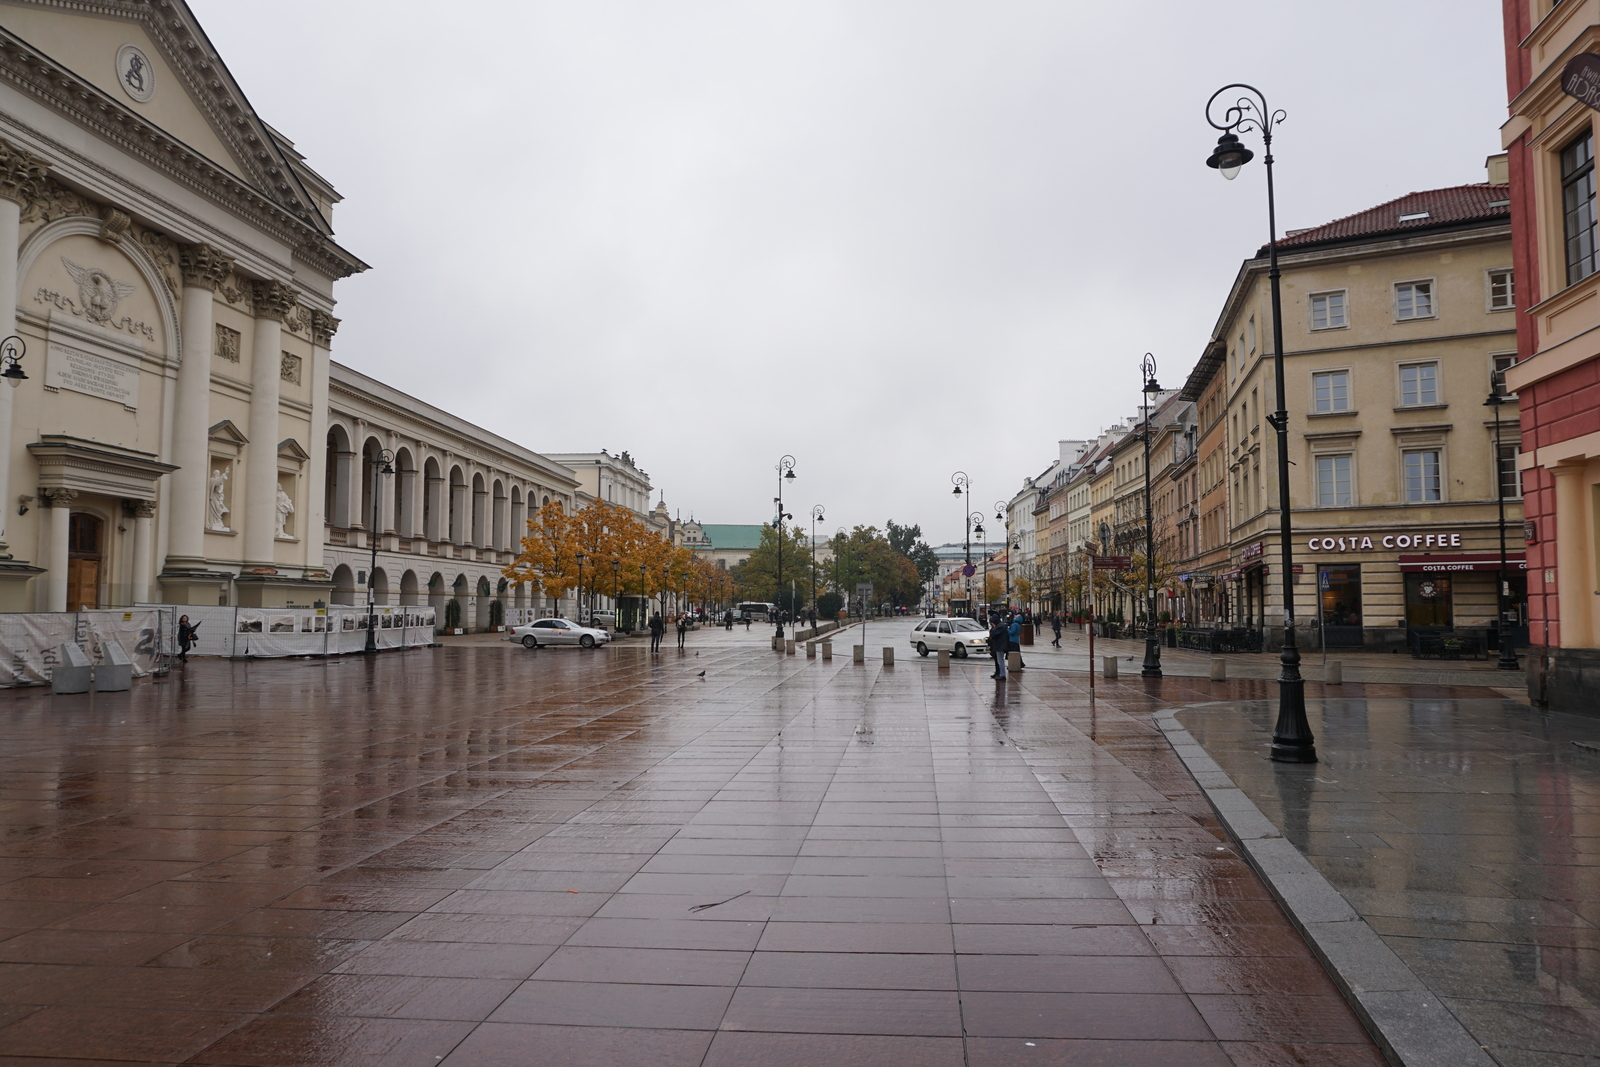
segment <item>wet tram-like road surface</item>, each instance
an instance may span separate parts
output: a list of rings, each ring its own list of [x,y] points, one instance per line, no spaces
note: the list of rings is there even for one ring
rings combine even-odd
[[[999,687],[982,670],[789,658],[715,630],[693,635],[689,653],[457,647],[327,661],[199,662],[121,695],[58,698],[32,691],[0,695],[7,744],[0,756],[0,1066],[144,1062],[277,1067],[611,1065],[1093,1065],[1377,1067],[1384,1060],[1261,883],[1227,843],[1196,786],[1148,719],[1154,707],[1258,692],[1264,682],[1130,681],[1090,697],[1081,676],[1043,671]]]

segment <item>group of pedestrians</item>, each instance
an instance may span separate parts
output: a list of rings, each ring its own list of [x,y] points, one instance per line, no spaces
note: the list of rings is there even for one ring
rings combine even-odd
[[[996,611],[991,613],[988,640],[989,650],[995,661],[995,670],[991,677],[1002,681],[1008,678],[1007,654],[1016,651],[1019,655],[1018,669],[1025,668],[1026,664],[1020,660],[1023,618],[1021,612],[1006,612]]]
[[[658,612],[653,613],[649,621],[650,643],[650,649],[652,653],[659,652],[662,640],[667,628],[667,620]],[[690,624],[690,617],[686,614],[678,614],[675,619],[675,625],[677,637],[677,645],[678,649],[684,649],[686,644],[686,637]]]

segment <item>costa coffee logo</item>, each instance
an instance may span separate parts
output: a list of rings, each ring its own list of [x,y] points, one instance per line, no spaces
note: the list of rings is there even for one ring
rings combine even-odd
[[[1308,540],[1307,546],[1310,551],[1348,551],[1371,550],[1380,547],[1387,549],[1428,548],[1457,548],[1462,546],[1460,533],[1439,534],[1385,535],[1375,540],[1371,536],[1327,537],[1315,537]]]

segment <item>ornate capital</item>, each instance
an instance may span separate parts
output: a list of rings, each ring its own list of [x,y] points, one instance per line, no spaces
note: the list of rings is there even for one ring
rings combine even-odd
[[[253,310],[256,317],[271,319],[281,322],[297,304],[297,292],[291,287],[278,281],[255,281],[252,287]]]
[[[137,519],[144,518],[154,518],[155,502],[146,500],[124,499],[122,503],[123,514],[128,517]]]
[[[43,159],[0,139],[0,196],[25,206],[40,192],[41,187],[46,183],[49,164]]]
[[[47,508],[68,508],[78,497],[78,491],[70,488],[39,488],[39,495],[41,506]]]
[[[202,244],[181,245],[179,253],[179,264],[184,286],[202,288],[214,292],[228,276],[234,267],[234,260],[212,245]]]
[[[311,314],[311,327],[313,343],[319,347],[327,348],[331,347],[332,338],[340,324],[341,320],[324,312],[313,310]]]

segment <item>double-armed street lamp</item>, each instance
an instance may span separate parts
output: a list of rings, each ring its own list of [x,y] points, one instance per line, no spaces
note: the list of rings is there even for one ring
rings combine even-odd
[[[1491,377],[1491,393],[1483,404],[1494,408],[1495,430],[1495,456],[1494,475],[1496,479],[1499,539],[1498,610],[1499,617],[1498,628],[1499,657],[1496,669],[1511,671],[1519,669],[1509,617],[1509,583],[1507,557],[1505,505],[1505,474],[1502,448],[1500,407],[1512,399],[1502,393],[1499,377]]]
[[[1162,390],[1155,379],[1156,361],[1152,353],[1146,353],[1141,361],[1143,410],[1144,494],[1144,513],[1146,541],[1146,572],[1147,590],[1145,655],[1140,677],[1149,678],[1163,678],[1160,659],[1160,636],[1157,629],[1156,614],[1155,565],[1153,530],[1153,512],[1151,492],[1151,470],[1152,430],[1150,422],[1150,406],[1152,398]]]
[[[970,479],[964,471],[957,471],[952,476],[953,494],[962,499],[962,506],[965,516],[964,553],[964,567],[963,572],[967,609],[970,613],[972,607],[972,601],[970,589],[971,563],[971,547],[972,519],[975,512],[966,515],[970,502]]]
[[[775,500],[777,514],[772,525],[777,535],[777,557],[776,576],[777,596],[781,601],[782,585],[782,566],[783,544],[786,534],[785,521],[793,516],[784,512],[782,496],[785,480],[792,481],[797,477],[794,472],[795,460],[792,455],[784,455],[775,467],[778,474],[778,495]],[[775,614],[776,624],[775,637],[781,641],[784,637],[783,610],[781,604]]]
[[[1232,83],[1216,91],[1206,103],[1207,122],[1222,133],[1206,164],[1230,181],[1255,154],[1239,141],[1237,134],[1258,131],[1263,139],[1269,230],[1269,281],[1273,337],[1276,410],[1267,419],[1276,432],[1281,556],[1280,586],[1283,600],[1283,634],[1279,688],[1279,711],[1270,751],[1272,761],[1312,764],[1317,761],[1314,740],[1306,714],[1304,681],[1300,674],[1293,601],[1293,559],[1288,446],[1288,422],[1283,344],[1280,274],[1277,251],[1272,142],[1274,126],[1286,118],[1285,112],[1271,110],[1260,90],[1243,83]],[[1217,118],[1212,115],[1217,99],[1233,89],[1241,93]]]
[[[815,559],[816,537],[816,527],[818,522],[823,521],[825,516],[823,505],[818,504],[813,507],[811,514],[812,519],[811,550],[811,598],[812,610],[816,609],[817,602],[816,585],[816,564]]]
[[[394,456],[389,449],[380,449],[372,458],[373,471],[371,483],[372,491],[372,524],[368,533],[370,559],[367,577],[367,600],[368,612],[364,653],[375,654],[378,650],[375,633],[375,579],[377,548],[379,535],[381,492],[379,477],[385,474],[391,475],[395,472],[392,467]]]

